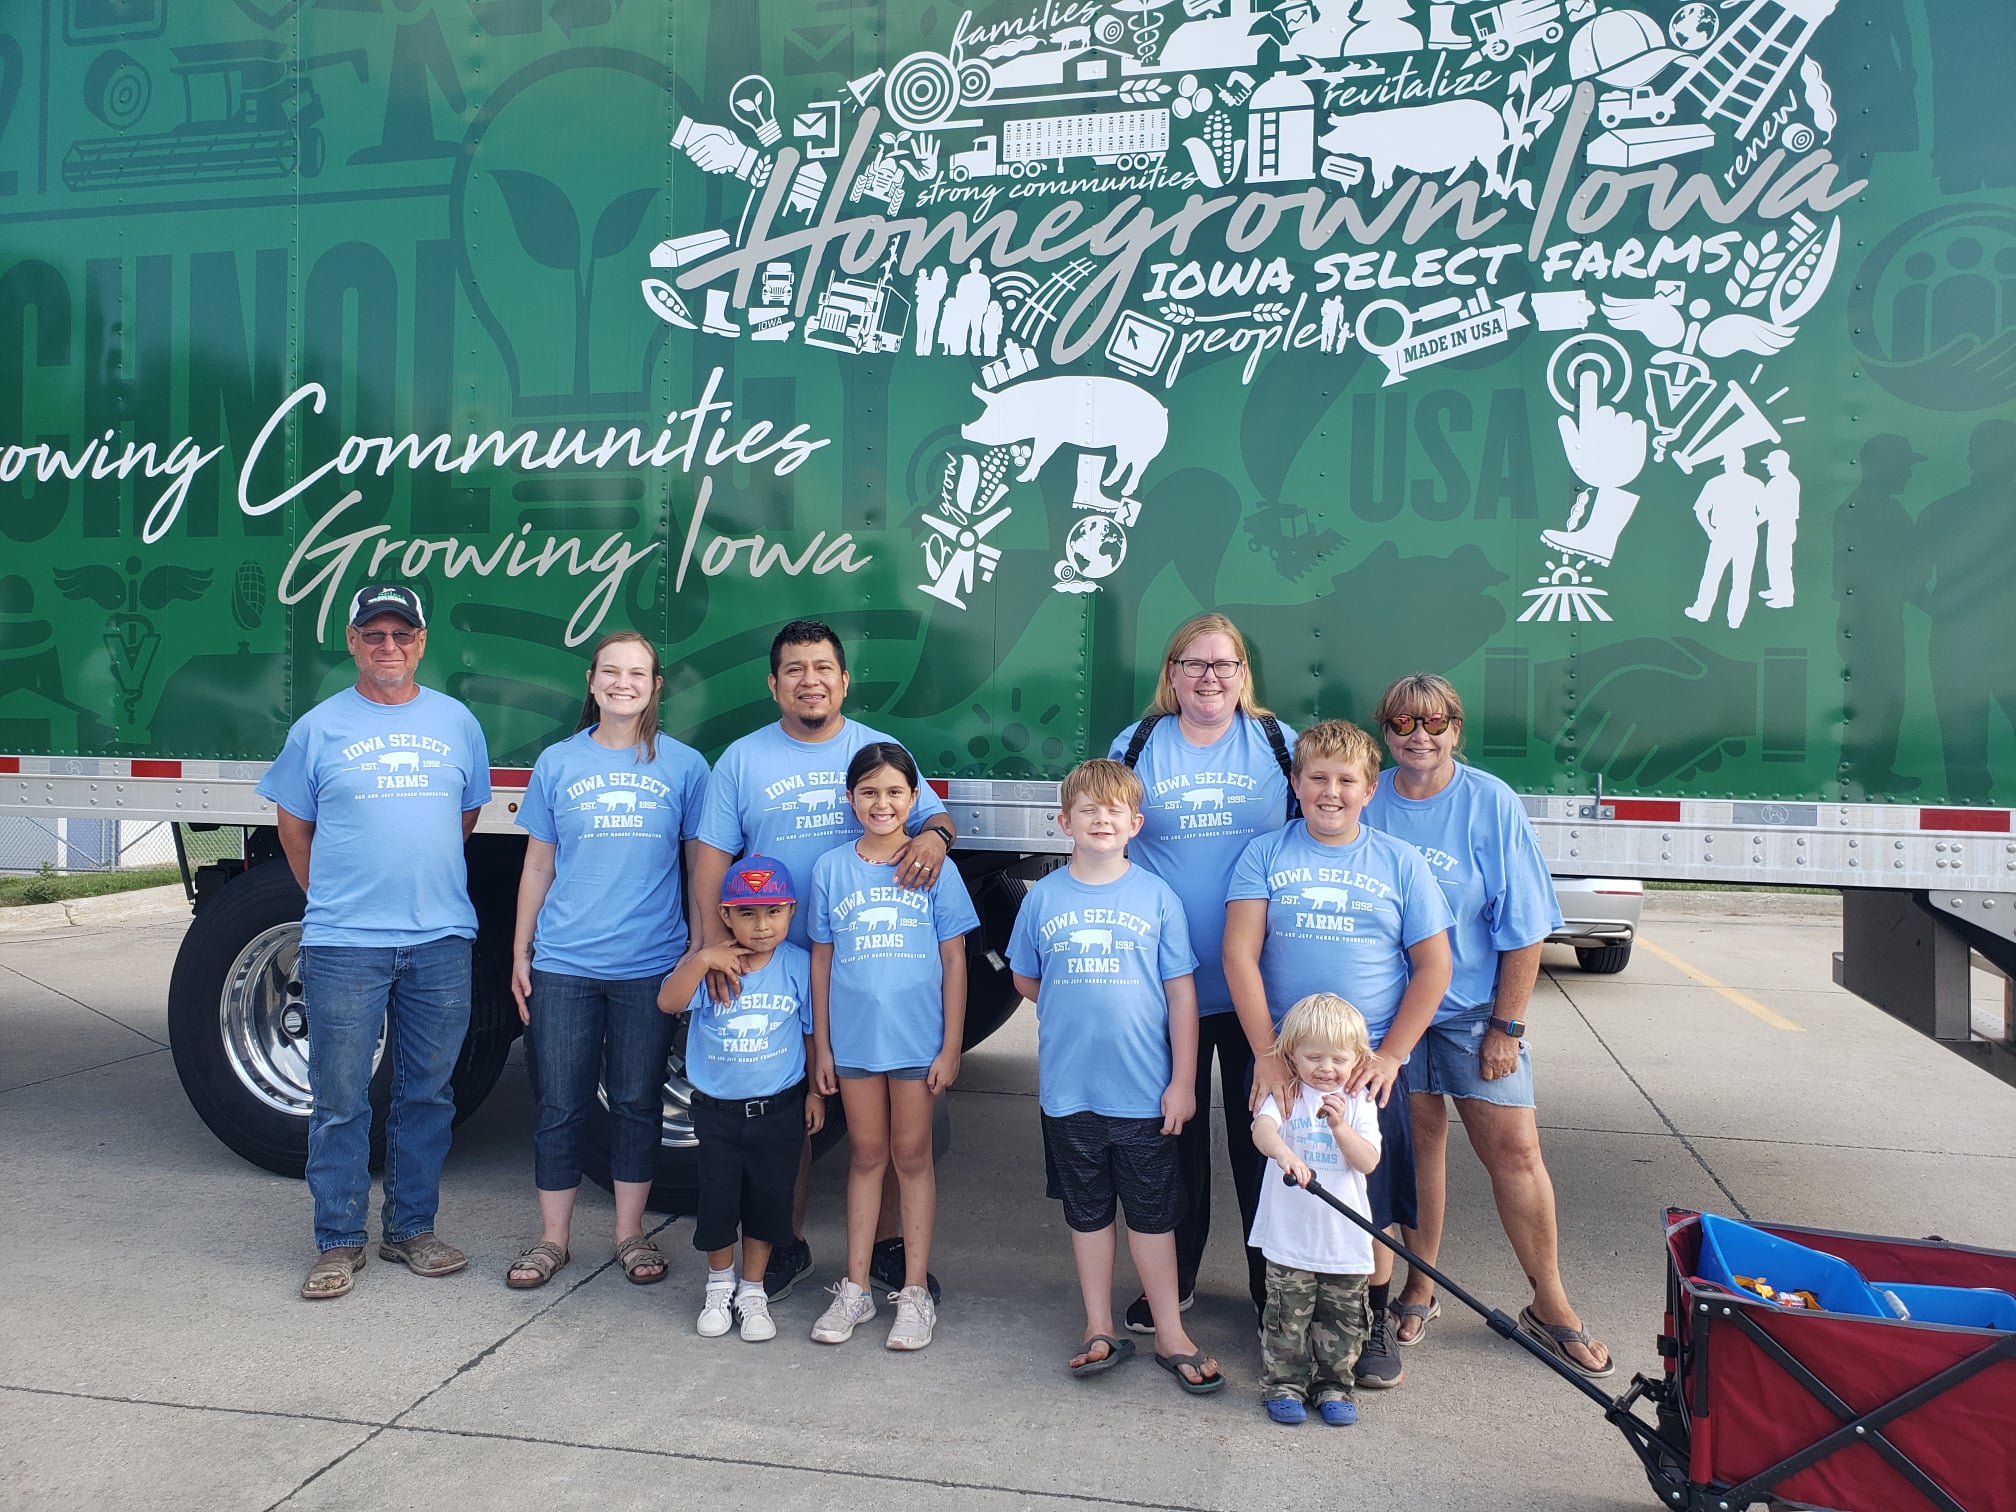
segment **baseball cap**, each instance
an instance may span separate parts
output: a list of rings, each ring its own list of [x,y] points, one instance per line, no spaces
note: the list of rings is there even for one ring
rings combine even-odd
[[[361,587],[351,602],[348,620],[350,627],[357,628],[379,615],[388,613],[404,619],[416,628],[426,629],[425,613],[416,595],[403,585],[379,584]]]
[[[721,898],[722,905],[796,903],[795,892],[789,871],[779,860],[753,853],[734,863],[724,879]]]

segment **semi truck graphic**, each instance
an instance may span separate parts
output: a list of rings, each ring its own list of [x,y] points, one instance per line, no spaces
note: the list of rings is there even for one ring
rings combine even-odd
[[[976,137],[972,149],[951,155],[948,170],[955,181],[1004,175],[1011,177],[1035,176],[1050,166],[1061,170],[1071,159],[1090,158],[1096,165],[1117,167],[1125,171],[1150,168],[1160,162],[1170,143],[1170,116],[1166,107],[1057,116],[1037,116],[1007,121],[998,133]]]

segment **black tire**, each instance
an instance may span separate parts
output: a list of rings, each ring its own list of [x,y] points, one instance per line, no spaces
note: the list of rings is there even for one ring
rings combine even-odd
[[[1633,947],[1631,942],[1595,947],[1577,947],[1575,951],[1580,969],[1588,974],[1615,974],[1624,970],[1630,959]]]
[[[220,1141],[247,1161],[281,1175],[301,1177],[306,1163],[308,1111],[305,1019],[301,1018],[298,967],[299,924],[305,901],[284,860],[254,865],[227,884],[194,919],[178,953],[169,994],[170,1045],[179,1077],[195,1111]],[[481,1007],[497,990],[478,966],[474,988],[478,1007],[452,1079],[459,1125],[495,1086],[507,1057],[513,1035]],[[372,1080],[371,1166],[382,1164],[390,1068],[382,1062]]]

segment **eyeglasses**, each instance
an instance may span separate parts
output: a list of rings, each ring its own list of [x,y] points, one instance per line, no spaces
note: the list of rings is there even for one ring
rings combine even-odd
[[[1194,680],[1201,680],[1208,672],[1221,680],[1228,680],[1240,670],[1244,663],[1234,660],[1172,659],[1171,664],[1185,676]]]
[[[1385,721],[1386,728],[1397,736],[1405,737],[1413,733],[1417,726],[1432,736],[1441,736],[1452,726],[1461,722],[1445,713],[1425,716],[1404,714],[1393,717]]]
[[[384,645],[388,640],[402,649],[410,647],[416,640],[420,632],[412,630],[380,631],[357,631],[359,640],[366,645],[374,648]]]

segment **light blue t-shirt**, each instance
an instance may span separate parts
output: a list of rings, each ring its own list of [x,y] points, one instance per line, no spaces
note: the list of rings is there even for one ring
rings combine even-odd
[[[1376,1049],[1394,1017],[1412,971],[1407,949],[1452,925],[1450,910],[1426,862],[1412,846],[1361,823],[1358,837],[1346,846],[1329,846],[1309,836],[1306,821],[1298,820],[1249,844],[1236,865],[1227,900],[1265,899],[1268,903],[1267,930],[1260,961],[1270,1013],[1276,1028],[1296,1001],[1319,990],[1338,994],[1360,1009]]]
[[[827,851],[864,833],[847,800],[845,777],[851,758],[864,746],[891,738],[850,718],[828,741],[809,743],[794,739],[774,722],[732,743],[723,753],[710,776],[698,839],[730,855],[763,854],[785,862],[801,902],[809,895],[815,862]],[[915,835],[930,818],[946,812],[942,802],[927,784],[919,792],[906,828]],[[807,910],[800,906],[791,919],[789,938],[800,945],[808,943]]]
[[[491,797],[487,744],[478,722],[464,704],[424,686],[406,704],[379,705],[349,687],[318,704],[292,726],[280,753],[256,787],[259,795],[316,827],[311,844],[310,883],[301,936],[304,945],[386,947],[418,944],[450,936],[475,937],[477,920],[468,892],[462,825],[463,812],[480,807]]]
[[[1289,786],[1259,721],[1241,714],[1212,746],[1195,746],[1183,734],[1177,716],[1159,719],[1134,767],[1144,786],[1143,829],[1129,845],[1128,857],[1166,882],[1181,900],[1198,963],[1195,977],[1200,1017],[1233,1010],[1222,966],[1224,903],[1232,871],[1245,846],[1256,836],[1279,828],[1285,822]],[[1122,760],[1139,722],[1119,732],[1108,755]],[[1282,724],[1283,743],[1292,756],[1296,732]]]
[[[609,749],[595,742],[592,728],[546,749],[538,758],[517,815],[517,823],[535,839],[555,845],[555,875],[538,916],[533,962],[540,970],[608,981],[664,975],[683,956],[688,936],[680,868],[680,842],[696,836],[708,777],[704,760],[689,747],[660,733],[653,761],[640,762],[635,747]]]
[[[1374,796],[1362,815],[1363,822],[1410,844],[1420,852],[1441,885],[1455,920],[1451,935],[1454,970],[1451,985],[1436,1018],[1452,1018],[1493,1001],[1500,953],[1539,943],[1563,924],[1549,870],[1520,800],[1501,779],[1459,762],[1452,780],[1441,792],[1426,800],[1405,799],[1394,789],[1395,770],[1382,771]]]
[[[742,977],[740,994],[728,1005],[714,1002],[703,980],[691,1000],[686,1066],[688,1079],[699,1091],[723,1100],[759,1099],[795,1086],[806,1074],[805,1038],[813,1031],[809,954],[787,941],[778,944],[764,966]]]
[[[1014,973],[1041,981],[1038,998],[1039,1104],[1053,1118],[1086,1111],[1122,1118],[1161,1117],[1161,1099],[1173,1072],[1165,982],[1193,974],[1196,968],[1183,907],[1172,888],[1141,866],[1132,866],[1120,877],[1103,885],[1081,882],[1063,867],[1040,878],[1024,899],[1011,936],[1008,960]]]
[[[944,1003],[940,943],[975,929],[979,922],[957,867],[948,863],[928,890],[896,886],[892,866],[863,861],[851,842],[828,850],[814,865],[810,907],[799,910],[808,916],[812,940],[833,945],[828,998],[828,1036],[836,1065],[876,1072],[929,1065],[944,1046]]]

